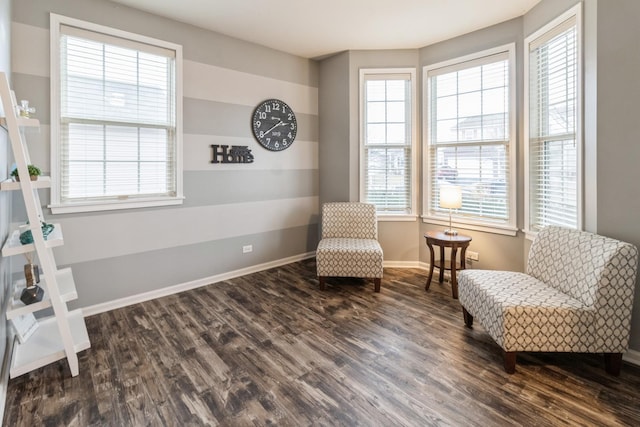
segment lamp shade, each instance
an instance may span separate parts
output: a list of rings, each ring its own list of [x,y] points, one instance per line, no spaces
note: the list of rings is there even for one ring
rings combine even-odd
[[[462,192],[460,186],[446,185],[441,185],[440,188],[440,193],[439,204],[441,208],[457,209],[462,206]]]

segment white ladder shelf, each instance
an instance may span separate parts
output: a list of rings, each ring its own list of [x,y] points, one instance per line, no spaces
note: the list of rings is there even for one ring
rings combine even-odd
[[[2,247],[2,256],[11,256],[35,252],[38,258],[41,272],[41,280],[39,284],[46,292],[42,301],[28,305],[14,298],[9,304],[6,315],[7,319],[52,308],[54,315],[47,318],[38,319],[38,329],[25,343],[14,342],[9,376],[13,378],[66,357],[72,376],[80,374],[77,353],[90,347],[90,343],[83,315],[81,310],[69,311],[66,303],[78,297],[71,269],[67,268],[58,270],[52,248],[64,244],[61,226],[55,223],[51,234],[45,239],[40,224],[44,220],[38,190],[51,187],[51,178],[41,176],[36,182],[25,178],[16,183],[10,179],[0,182],[0,191],[21,191],[26,209],[28,222],[33,238],[33,243],[22,245],[19,240],[19,230],[13,231]],[[28,127],[40,127],[37,120],[17,116],[16,100],[11,91],[6,74],[0,71],[0,96],[5,117],[0,118],[0,125],[7,129],[19,176],[28,177],[29,154],[22,130]]]

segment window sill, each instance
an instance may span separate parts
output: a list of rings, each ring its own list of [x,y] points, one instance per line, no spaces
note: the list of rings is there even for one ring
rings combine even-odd
[[[414,222],[418,219],[417,215],[405,214],[399,214],[395,215],[389,214],[377,214],[377,220],[380,222]]]
[[[170,198],[165,198],[138,200],[111,201],[105,202],[90,202],[67,204],[52,204],[48,206],[51,210],[53,214],[63,214],[115,210],[119,210],[141,208],[178,205],[182,205],[185,197],[174,197]]]
[[[452,224],[453,228],[485,232],[510,236],[516,236],[518,229],[515,227],[509,225],[495,224],[484,222],[463,221],[454,218]],[[448,218],[423,215],[421,220],[425,223],[448,226],[449,222]]]

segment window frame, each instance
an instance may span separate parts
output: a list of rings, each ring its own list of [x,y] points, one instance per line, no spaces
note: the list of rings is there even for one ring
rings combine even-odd
[[[523,231],[528,240],[534,240],[538,231],[532,229],[531,208],[531,164],[530,115],[531,111],[530,106],[531,97],[530,90],[530,53],[531,45],[541,38],[553,33],[563,26],[568,20],[575,19],[576,35],[576,87],[575,130],[576,152],[576,209],[577,229],[582,231],[584,222],[584,207],[583,203],[584,181],[584,149],[583,126],[584,121],[583,82],[584,75],[583,42],[582,4],[578,3],[525,38],[524,43],[524,135],[525,160],[524,223]]]
[[[465,70],[464,64],[471,61],[480,62],[485,58],[500,54],[506,54],[509,67],[508,77],[509,81],[508,93],[509,113],[508,153],[507,160],[509,164],[508,185],[508,206],[507,210],[508,220],[503,222],[498,221],[475,219],[458,216],[453,211],[452,216],[453,227],[463,229],[487,232],[504,235],[515,236],[518,230],[517,225],[517,158],[516,154],[517,146],[517,136],[516,123],[517,115],[516,92],[516,43],[510,43],[503,45],[433,64],[428,65],[423,67],[423,166],[424,175],[423,208],[422,221],[426,223],[445,226],[449,226],[449,214],[433,212],[431,208],[432,188],[431,160],[432,155],[430,147],[431,139],[431,108],[430,79],[429,74],[438,69],[449,68],[456,71]]]
[[[58,214],[126,209],[178,205],[183,204],[183,109],[182,105],[183,89],[183,69],[182,46],[177,44],[81,20],[51,13],[50,18],[50,52],[51,136],[51,202],[48,206],[53,214]],[[61,74],[60,70],[61,58],[60,41],[62,33],[59,29],[63,26],[76,27],[82,30],[102,34],[109,38],[118,38],[123,40],[123,46],[129,41],[135,44],[145,44],[175,52],[175,166],[175,195],[165,196],[136,197],[129,199],[108,198],[88,201],[72,202],[62,202],[61,195],[61,179],[62,173],[61,158],[62,152],[61,129],[61,112],[60,107],[61,91],[60,84]]]
[[[359,195],[360,201],[366,202],[365,186],[367,169],[365,162],[365,134],[365,86],[368,76],[409,75],[411,100],[407,103],[411,110],[409,115],[411,122],[409,135],[411,139],[410,149],[411,153],[409,186],[409,201],[411,205],[409,212],[396,214],[383,211],[377,211],[377,221],[416,221],[418,216],[417,211],[418,162],[417,143],[418,138],[417,111],[417,86],[416,82],[417,74],[416,68],[407,67],[405,68],[360,68],[359,73]],[[385,80],[383,77],[378,80]]]

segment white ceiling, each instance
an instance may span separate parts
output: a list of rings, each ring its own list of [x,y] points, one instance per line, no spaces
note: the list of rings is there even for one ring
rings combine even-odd
[[[116,2],[224,34],[304,57],[313,58],[345,50],[419,48],[523,15],[541,0],[179,0],[113,0]]]

